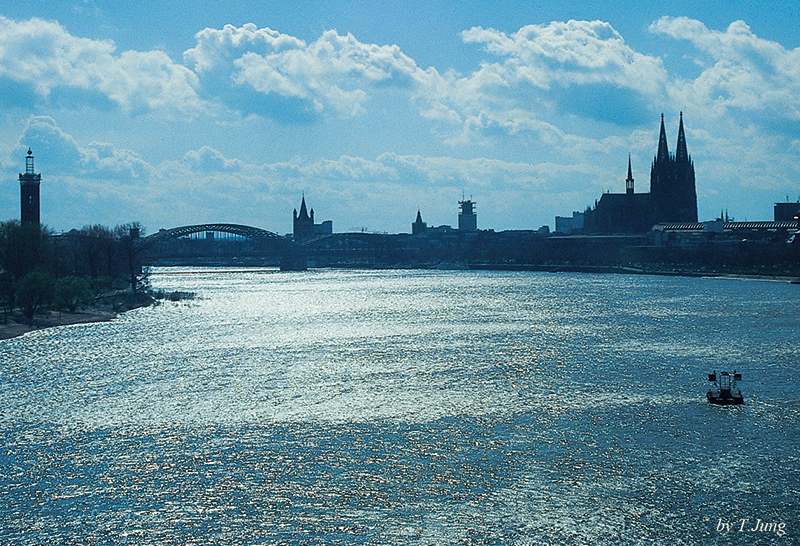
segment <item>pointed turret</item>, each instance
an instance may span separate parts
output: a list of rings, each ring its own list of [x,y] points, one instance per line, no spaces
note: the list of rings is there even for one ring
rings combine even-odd
[[[678,163],[688,163],[689,159],[686,143],[683,121],[681,111],[680,116],[680,121],[679,128],[677,145],[675,158]]]
[[[629,153],[628,172],[626,182],[626,194],[634,194],[634,180],[632,175],[631,162],[631,158]]]

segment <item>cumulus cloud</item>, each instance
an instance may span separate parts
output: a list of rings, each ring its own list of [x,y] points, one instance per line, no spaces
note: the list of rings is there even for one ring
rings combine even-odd
[[[91,142],[85,147],[80,147],[73,137],[60,129],[53,118],[46,116],[33,116],[29,120],[17,145],[12,152],[14,156],[23,157],[29,147],[34,152],[37,169],[61,176],[77,176],[100,179],[110,179],[127,182],[148,180],[153,171],[152,167],[135,152],[118,148],[108,143]]]
[[[36,166],[58,166],[60,172],[74,172],[79,169],[82,162],[83,155],[74,139],[59,128],[53,118],[46,116],[34,116],[29,119],[17,145],[12,151],[12,155],[22,157],[28,149],[32,149],[36,158]]]
[[[476,27],[462,33],[465,43],[483,43],[486,50],[507,60],[501,65],[490,65],[489,78],[503,83],[514,82],[526,82],[537,88],[549,89],[556,85],[563,87],[571,85],[608,83],[649,93],[656,92],[665,80],[665,73],[659,59],[638,53],[626,45],[622,37],[609,23],[600,21],[571,21],[565,22],[553,22],[547,25],[529,25],[510,35],[491,29]]]
[[[652,98],[663,92],[667,75],[660,59],[638,53],[627,45],[620,34],[608,23],[599,21],[571,21],[527,26],[512,34],[476,27],[461,33],[465,43],[483,44],[485,51],[501,58],[501,62],[484,62],[480,69],[459,83],[460,98],[469,112],[468,118],[479,126],[493,125],[511,131],[528,126],[539,126],[539,121],[549,112],[564,112],[619,124],[640,123]],[[521,125],[515,125],[508,113],[513,111],[525,113]],[[598,97],[602,98],[602,105],[598,108]]]
[[[174,63],[165,53],[158,51],[142,52],[128,51],[117,54],[114,43],[74,37],[58,24],[34,18],[20,23],[0,16],[0,87],[24,99],[22,103],[45,102],[63,92],[74,98],[83,96],[87,103],[93,103],[98,96],[129,113],[161,112],[198,113],[204,105],[197,95],[198,80],[194,73],[182,65]]]
[[[362,113],[371,93],[383,88],[413,88],[426,74],[396,46],[363,44],[350,34],[340,35],[334,30],[327,31],[311,44],[268,28],[259,29],[252,23],[238,28],[228,24],[221,30],[207,28],[196,35],[197,45],[184,53],[184,60],[199,76],[207,92],[220,98],[232,108],[289,122],[306,121],[329,113],[345,117]]]
[[[183,158],[186,164],[194,171],[211,172],[229,172],[241,170],[242,165],[241,161],[234,159],[226,159],[221,152],[207,146],[203,146],[198,150],[193,150],[186,153]]]
[[[768,118],[800,122],[800,47],[789,51],[777,43],[762,39],[755,35],[743,21],[734,21],[724,32],[710,30],[702,22],[682,17],[662,17],[650,26],[651,32],[677,39],[689,41],[698,51],[696,62],[703,68],[700,76],[693,80],[677,80],[675,86],[676,98],[720,115],[729,110],[768,113]],[[796,130],[798,126],[794,123],[791,129]]]

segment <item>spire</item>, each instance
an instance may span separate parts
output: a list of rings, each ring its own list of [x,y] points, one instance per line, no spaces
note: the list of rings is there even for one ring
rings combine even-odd
[[[657,162],[665,162],[669,160],[669,155],[666,134],[664,123],[664,115],[662,112],[661,119],[661,123],[659,141],[657,156]]]
[[[675,160],[680,163],[684,163],[688,162],[688,154],[686,144],[684,128],[682,116],[682,111],[680,114],[680,120],[678,137]]]
[[[632,175],[631,162],[631,158],[629,153],[628,172],[626,182],[626,194],[634,194],[634,180]]]
[[[303,194],[300,211],[298,217],[301,218],[309,218],[306,205],[305,200]]]
[[[425,233],[427,228],[426,224],[422,221],[421,214],[418,208],[416,220],[412,225],[412,235],[420,235]]]

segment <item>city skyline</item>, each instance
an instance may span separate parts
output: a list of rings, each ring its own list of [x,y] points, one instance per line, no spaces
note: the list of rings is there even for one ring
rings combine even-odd
[[[699,220],[711,220],[723,209],[738,219],[769,220],[775,202],[800,196],[800,36],[797,6],[737,7],[718,2],[645,7],[628,2],[613,8],[580,3],[541,8],[516,1],[499,7],[470,2],[446,9],[445,3],[308,3],[302,10],[278,4],[247,4],[233,8],[198,2],[190,13],[146,2],[124,7],[98,1],[33,2],[0,8],[0,171],[0,218],[19,218],[19,175],[30,147],[41,175],[41,222],[58,231],[95,223],[110,225],[138,220],[150,233],[179,225],[221,222],[248,224],[283,234],[292,231],[291,213],[304,192],[320,216],[335,221],[336,232],[365,227],[372,231],[407,232],[419,209],[429,225],[456,224],[458,199],[466,193],[480,204],[480,229],[534,229],[592,205],[604,192],[624,192],[629,154],[638,191],[644,191],[658,140],[658,123],[663,112],[670,142],[675,140],[681,110],[696,169]]]

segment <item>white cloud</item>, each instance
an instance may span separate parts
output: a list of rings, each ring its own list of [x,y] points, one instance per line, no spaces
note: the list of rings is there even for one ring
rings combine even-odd
[[[260,29],[249,23],[239,29],[229,24],[220,30],[206,29],[196,35],[197,46],[184,52],[184,59],[200,76],[210,93],[220,96],[231,108],[250,111],[271,117],[278,117],[289,108],[301,119],[303,114],[314,116],[330,113],[346,117],[362,113],[371,93],[385,87],[403,89],[414,87],[426,74],[396,46],[382,46],[361,43],[350,34],[341,36],[334,30],[327,31],[311,44],[268,28]],[[277,99],[272,103],[261,101],[257,110],[247,102],[255,99],[246,95],[247,90]],[[231,86],[239,86],[238,92],[232,92]]]
[[[702,22],[682,17],[662,17],[650,26],[651,32],[690,42],[701,54],[697,60],[704,70],[695,80],[683,80],[676,78],[675,95],[689,104],[698,106],[700,110],[710,110],[718,115],[724,114],[730,109],[752,113],[767,112],[772,119],[785,119],[795,122],[800,121],[800,48],[787,50],[779,44],[757,37],[743,21],[732,22],[725,32],[709,30]]]
[[[194,114],[203,109],[203,103],[196,94],[198,79],[189,69],[172,61],[165,53],[158,51],[143,52],[129,51],[117,54],[114,43],[74,37],[58,24],[35,18],[22,22],[0,17],[0,86],[11,84],[30,87],[40,100],[47,101],[54,94],[65,92],[74,96],[76,89],[87,93],[83,100],[92,103],[99,95],[128,113],[143,113],[152,111]]]
[[[153,171],[152,167],[135,152],[116,148],[113,144],[92,142],[85,147],[80,147],[73,137],[60,129],[53,118],[46,116],[31,116],[18,144],[12,152],[15,157],[23,157],[28,148],[32,149],[37,169],[59,176],[77,176],[105,180],[116,180],[124,182],[145,181],[149,180]]]
[[[593,147],[591,134],[571,135],[577,126],[564,130],[564,119],[575,118],[624,126],[638,125],[657,118],[653,108],[666,94],[668,75],[660,59],[636,52],[625,43],[622,37],[610,24],[599,21],[570,21],[526,26],[512,34],[478,27],[462,32],[462,38],[466,44],[483,44],[484,50],[499,60],[484,61],[478,69],[465,76],[449,73],[427,72],[416,80],[420,83],[414,95],[422,117],[438,124],[439,135],[445,143],[456,146],[472,143],[488,145],[522,137],[558,149],[575,151],[584,146]]]
[[[482,43],[489,52],[507,59],[502,65],[484,65],[484,70],[492,73],[490,78],[506,85],[525,81],[534,87],[547,90],[556,85],[566,86],[593,83],[608,83],[649,93],[657,92],[665,80],[665,72],[659,59],[638,53],[626,45],[621,35],[608,23],[600,21],[571,21],[565,22],[553,22],[547,25],[529,25],[510,35],[491,29],[476,27],[462,33],[465,43]]]
[[[241,161],[234,159],[226,159],[221,152],[207,146],[203,146],[198,150],[193,150],[186,153],[183,159],[192,171],[209,172],[226,172],[237,171],[241,169],[242,165]]]

